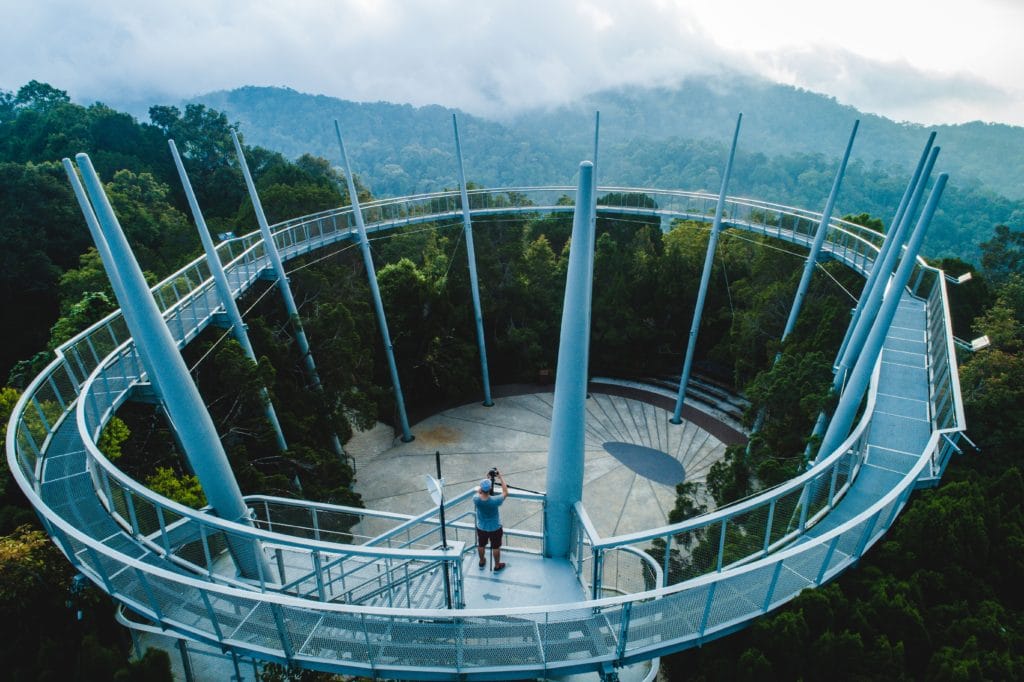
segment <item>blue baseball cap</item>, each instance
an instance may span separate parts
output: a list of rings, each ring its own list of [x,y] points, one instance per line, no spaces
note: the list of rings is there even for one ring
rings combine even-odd
[[[492,484],[490,479],[483,479],[480,483],[480,488],[482,492],[489,493],[491,490]]]

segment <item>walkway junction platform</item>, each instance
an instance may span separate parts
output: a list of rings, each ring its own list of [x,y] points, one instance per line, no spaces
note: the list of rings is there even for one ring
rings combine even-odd
[[[245,496],[249,519],[187,508],[158,495],[123,473],[100,453],[95,441],[118,407],[151,382],[146,351],[128,329],[144,317],[136,308],[117,311],[58,348],[55,358],[24,392],[11,417],[6,444],[9,466],[50,536],[77,569],[124,607],[126,621],[246,660],[271,661],[323,671],[402,679],[498,680],[561,677],[582,672],[614,679],[621,669],[729,634],[853,565],[889,528],[916,488],[938,484],[964,426],[944,272],[925,264],[909,241],[903,263],[880,274],[881,313],[864,328],[879,337],[880,353],[865,352],[840,387],[848,394],[863,374],[866,391],[849,399],[858,418],[804,473],[773,489],[682,523],[616,532],[614,525],[595,524],[583,500],[559,497],[550,482],[545,493],[514,490],[505,523],[509,561],[517,571],[498,574],[477,568],[471,486],[454,489],[444,501],[448,547],[442,548],[438,510],[424,495],[421,513],[351,508],[264,496]],[[646,188],[567,186],[461,190],[381,200],[288,220],[272,227],[274,249],[261,230],[217,244],[215,252],[234,298],[274,272],[276,254],[283,261],[371,233],[417,224],[505,214],[576,212],[576,228],[594,227],[580,207],[598,202],[601,213],[711,223],[812,248],[821,233],[821,253],[868,277],[886,249],[884,234],[821,213],[727,195],[722,195]],[[152,288],[152,297],[175,345],[181,349],[225,312],[209,261],[201,257]],[[662,452],[687,450],[680,436],[689,426],[664,409],[634,416],[615,438],[589,429],[578,441],[617,441]],[[562,384],[556,382],[551,429],[554,442],[564,426],[586,429],[588,407],[567,418],[557,405]],[[90,191],[93,206],[104,221],[101,197]],[[562,343],[579,337],[563,323]],[[554,521],[560,504],[565,507],[564,529]],[[560,362],[557,381],[571,374]]]

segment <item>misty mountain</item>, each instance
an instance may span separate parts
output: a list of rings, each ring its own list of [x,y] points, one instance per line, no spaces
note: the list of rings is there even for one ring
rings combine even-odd
[[[643,184],[656,170],[617,167],[618,151],[638,144],[672,140],[708,140],[726,144],[738,112],[744,114],[739,150],[771,156],[796,153],[840,156],[854,119],[862,120],[852,158],[905,170],[912,168],[929,131],[936,130],[942,151],[938,167],[962,185],[975,182],[1011,199],[1024,198],[1024,128],[979,122],[929,127],[913,123],[899,123],[840,104],[834,98],[739,75],[727,82],[687,80],[675,88],[626,88],[595,93],[571,105],[524,112],[502,123],[459,113],[468,174],[489,187],[512,182],[567,182],[576,163],[592,153],[594,111],[601,110],[601,130],[602,182]],[[416,107],[386,103],[359,103],[282,88],[247,87],[203,95],[194,100],[228,113],[252,142],[295,157],[308,152],[334,160],[338,157],[331,120],[339,119],[357,171],[380,195],[451,186],[455,177],[450,116],[454,110],[438,106]],[[441,162],[431,172],[409,174],[427,160]],[[489,159],[496,152],[519,168],[504,168]],[[547,174],[533,163],[537,154],[548,155]],[[376,159],[362,156],[372,151]]]
[[[248,87],[211,93],[192,100],[224,112],[238,124],[247,142],[273,149],[293,158],[309,152],[341,165],[332,121],[340,122],[355,172],[375,196],[392,196],[457,187],[451,115],[458,113],[468,180],[490,187],[539,184],[572,184],[578,162],[593,156],[595,110],[602,112],[598,175],[601,184],[717,191],[737,113],[744,113],[730,193],[818,209],[823,206],[854,121],[862,121],[835,214],[868,212],[888,222],[930,131],[936,129],[942,150],[936,170],[950,172],[951,180],[925,247],[929,254],[973,256],[997,223],[1020,225],[1024,213],[1024,128],[976,123],[951,126],[926,127],[862,113],[822,95],[738,76],[727,83],[691,80],[675,88],[626,88],[595,93],[571,105],[523,112],[502,121],[488,120],[439,106],[415,107],[384,102],[360,103],[282,88]]]

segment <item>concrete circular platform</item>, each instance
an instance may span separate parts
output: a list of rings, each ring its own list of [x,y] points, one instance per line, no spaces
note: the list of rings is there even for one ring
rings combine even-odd
[[[395,439],[391,428],[383,424],[353,437],[346,446],[357,466],[357,488],[367,508],[413,514],[422,512],[433,506],[424,485],[424,474],[436,475],[434,451],[439,451],[448,497],[474,487],[493,465],[502,471],[510,485],[543,492],[546,485],[546,468],[553,398],[552,392],[536,392],[497,398],[491,408],[475,403],[444,410],[414,425],[415,440],[405,444]],[[724,456],[727,444],[708,431],[718,431],[724,440],[735,439],[735,430],[714,422],[713,416],[688,410],[691,418],[672,425],[664,396],[633,390],[593,387],[588,402],[583,502],[599,534],[605,537],[663,526],[676,499],[675,484],[685,471],[685,480],[703,484],[712,465]],[[541,513],[538,505],[511,501],[501,509],[505,526],[541,530]],[[713,509],[713,501],[705,495],[702,501]]]

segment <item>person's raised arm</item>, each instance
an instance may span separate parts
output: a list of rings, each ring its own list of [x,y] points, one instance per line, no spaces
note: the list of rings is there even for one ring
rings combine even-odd
[[[498,471],[498,477],[500,481],[502,488],[502,493],[503,497],[507,498],[509,494],[508,487],[502,474]]]

